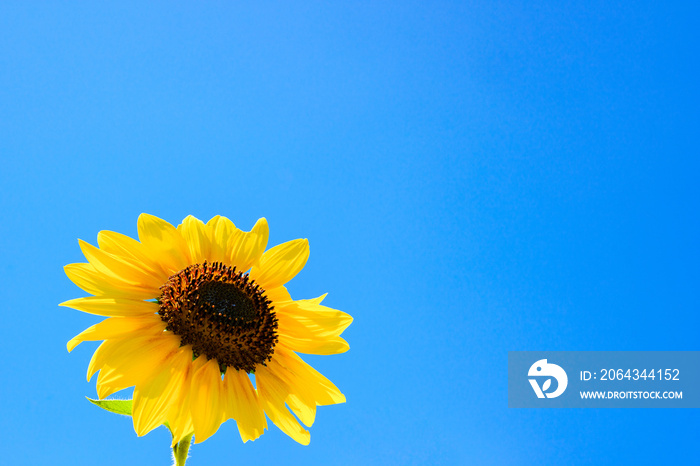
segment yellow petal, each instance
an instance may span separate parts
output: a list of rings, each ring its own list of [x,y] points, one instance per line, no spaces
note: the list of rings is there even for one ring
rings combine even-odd
[[[171,448],[173,447],[187,436],[194,433],[194,429],[191,417],[188,412],[179,417],[177,421],[168,421],[171,428],[172,438],[171,444]]]
[[[210,253],[211,247],[206,225],[200,220],[190,215],[184,219],[182,223],[178,228],[186,242],[189,249],[189,252],[192,263],[202,263],[205,261],[211,262]]]
[[[114,255],[130,259],[134,262],[140,264],[147,271],[159,279],[161,283],[166,282],[170,274],[165,272],[158,261],[153,259],[143,244],[128,236],[115,232],[105,230],[99,232],[97,236],[98,246],[104,251]]]
[[[154,293],[157,293],[159,288],[163,283],[160,279],[150,273],[127,259],[107,253],[81,240],[78,240],[83,253],[91,265],[100,273],[108,277],[115,278],[131,285],[153,289]]]
[[[257,394],[246,372],[229,367],[226,372],[223,383],[223,390],[222,397],[225,401],[226,405],[224,420],[232,418],[236,420],[241,437],[243,441],[254,440],[263,434],[267,424],[263,411],[259,403]]]
[[[307,302],[311,304],[313,304],[320,305],[322,301],[326,298],[328,293],[326,293],[318,297],[308,300],[301,300],[299,301]]]
[[[287,369],[289,374],[293,374],[289,382],[291,391],[295,394],[306,393],[314,400],[317,405],[326,405],[344,403],[347,399],[334,384],[308,364],[293,352],[282,348],[276,348],[274,360]]]
[[[177,349],[167,365],[148,383],[140,387],[136,387],[134,391],[132,416],[135,430],[138,436],[142,436],[164,423],[169,409],[178,399],[188,368],[191,364],[192,358],[192,351],[190,345]]]
[[[308,427],[312,426],[315,420],[316,410],[316,404],[301,396],[293,394],[291,394],[286,398],[286,403],[289,408],[298,418],[302,423]]]
[[[294,351],[307,354],[330,355],[343,353],[349,350],[349,345],[342,337],[328,337],[321,340],[314,338],[299,338],[289,334],[279,333],[279,343]]]
[[[64,267],[64,271],[70,280],[86,292],[98,296],[102,296],[125,297],[133,299],[152,299],[157,297],[159,293],[151,289],[135,286],[120,280],[108,277],[98,272],[91,264],[81,263],[69,264]]]
[[[210,258],[212,262],[217,262],[228,263],[230,256],[228,249],[229,239],[237,229],[232,221],[225,217],[219,216],[215,216],[206,224],[211,246]]]
[[[64,306],[88,313],[103,316],[119,317],[134,316],[152,314],[158,312],[159,307],[157,303],[123,298],[85,297],[62,302],[59,306]]]
[[[281,244],[272,248],[264,253],[260,259],[259,263],[252,268],[250,274],[251,278],[264,289],[271,289],[283,285],[293,278],[298,272],[302,270],[309,256],[309,248],[307,239],[298,239]]]
[[[122,340],[108,340],[100,344],[93,354],[89,363],[87,373],[87,381],[90,381],[95,372],[99,370],[115,349],[118,346],[124,341]]]
[[[287,333],[299,338],[307,338],[314,337],[320,339],[331,336],[338,336],[352,323],[353,319],[350,315],[335,309],[316,304],[316,300],[300,300],[292,302],[277,304],[274,308],[279,321],[279,327],[283,333]],[[294,333],[293,329],[301,327],[303,329],[301,333]]]
[[[288,391],[285,401],[289,408],[305,425],[310,427],[314,422],[316,411],[316,403],[308,387],[300,386],[298,378],[285,367],[278,362],[279,356],[277,353],[267,364],[267,369],[285,383]]]
[[[269,228],[265,218],[261,218],[256,223],[250,232],[244,232],[238,229],[234,230],[230,237],[228,245],[229,255],[229,262],[242,272],[247,271],[262,255],[267,245],[269,234]]]
[[[172,404],[168,410],[167,419],[170,426],[173,437],[171,447],[179,442],[186,436],[194,431],[190,407],[192,381],[194,373],[205,364],[207,360],[203,355],[190,362],[184,370],[183,379],[179,396],[176,402]]]
[[[103,398],[117,391],[133,386],[140,385],[152,378],[179,346],[180,338],[165,332],[155,337],[151,335],[125,338],[120,340],[108,340],[104,343],[115,341],[115,345],[110,345],[107,353],[102,355],[102,359],[93,367],[92,360],[90,370],[100,369],[96,385],[98,396]]]
[[[275,306],[279,303],[293,300],[287,290],[284,286],[280,286],[275,288],[269,289],[265,289],[265,295],[272,301]]]
[[[310,435],[308,431],[303,428],[292,414],[285,408],[285,399],[289,393],[287,385],[281,380],[273,374],[264,366],[259,366],[256,370],[256,379],[260,402],[265,412],[272,422],[279,427],[282,431],[300,444],[307,445],[310,443]]]
[[[191,393],[190,406],[195,435],[195,443],[200,443],[204,441],[217,431],[222,421],[223,414],[221,399],[221,374],[218,362],[214,359],[210,360],[194,374],[191,385]]]
[[[150,256],[157,259],[165,271],[170,275],[174,274],[185,268],[191,264],[188,245],[176,228],[169,223],[157,217],[144,213],[139,216],[137,224],[139,238],[141,242],[150,253]]]
[[[91,341],[112,339],[127,336],[136,332],[141,336],[150,332],[154,334],[162,333],[165,329],[166,325],[156,314],[149,315],[134,317],[111,317],[103,321],[88,328],[70,340],[67,344],[67,348],[70,353],[79,343],[86,341]]]

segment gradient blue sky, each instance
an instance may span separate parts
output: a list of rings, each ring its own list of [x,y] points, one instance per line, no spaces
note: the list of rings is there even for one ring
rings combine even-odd
[[[163,427],[139,439],[127,419],[104,413],[83,399],[96,393],[84,375],[95,344],[86,343],[68,355],[65,341],[99,319],[56,304],[85,294],[64,277],[63,264],[82,261],[77,238],[93,242],[103,228],[135,236],[137,215],[146,211],[178,224],[188,213],[204,219],[221,213],[248,230],[261,215],[269,219],[272,245],[301,236],[310,240],[311,257],[304,271],[289,285],[294,298],[312,297],[328,292],[327,304],[353,314],[355,321],[345,334],[352,350],[340,356],[306,358],[347,394],[347,404],[320,408],[308,448],[297,445],[275,427],[254,443],[242,444],[232,422],[192,451],[191,466],[219,464],[653,464],[697,461],[697,410],[515,410],[507,408],[507,352],[515,350],[699,350],[700,204],[698,41],[698,7],[690,2],[415,2],[207,2],[78,2],[1,2],[0,7],[0,231],[3,377],[0,440],[5,464],[167,465],[169,435]]]

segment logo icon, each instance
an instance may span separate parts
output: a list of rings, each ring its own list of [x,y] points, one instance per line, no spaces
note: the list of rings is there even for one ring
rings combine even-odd
[[[555,398],[561,395],[566,389],[568,382],[568,378],[566,373],[559,365],[548,363],[546,359],[541,359],[534,363],[530,368],[528,372],[528,377],[548,377],[543,383],[541,387],[535,378],[529,378],[529,381],[538,398]],[[551,386],[552,378],[554,378],[557,382],[556,390],[547,393]]]

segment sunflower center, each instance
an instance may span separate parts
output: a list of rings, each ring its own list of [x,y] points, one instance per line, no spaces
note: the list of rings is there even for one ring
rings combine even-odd
[[[277,320],[269,299],[264,295],[264,291],[245,273],[237,272],[235,268],[216,262],[210,264],[206,263],[189,266],[171,277],[160,289],[162,293],[159,299],[161,319],[167,323],[167,329],[181,337],[181,345],[191,344],[196,356],[203,354],[218,361],[223,371],[227,366],[253,373],[257,364],[264,364],[271,359],[277,339]]]
[[[206,309],[213,320],[217,320],[223,322],[229,322],[231,325],[240,326],[251,323],[254,319],[256,314],[255,302],[244,292],[239,289],[235,284],[215,281],[205,282],[199,287],[197,306],[202,309]]]

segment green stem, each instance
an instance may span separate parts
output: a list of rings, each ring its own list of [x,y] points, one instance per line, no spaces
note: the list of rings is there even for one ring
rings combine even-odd
[[[187,458],[193,434],[189,434],[173,447],[173,455],[175,462],[175,466],[184,466]]]

